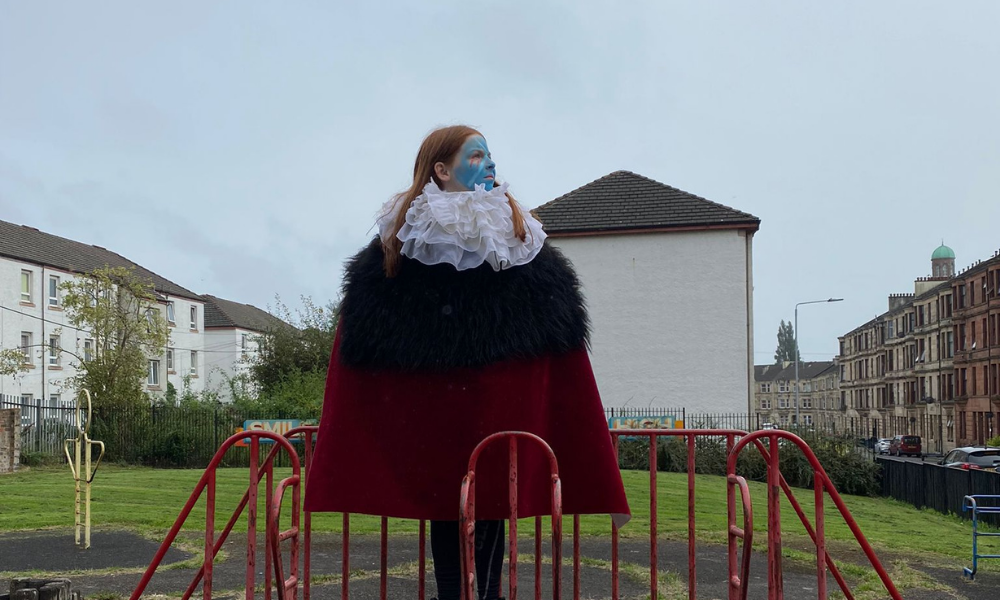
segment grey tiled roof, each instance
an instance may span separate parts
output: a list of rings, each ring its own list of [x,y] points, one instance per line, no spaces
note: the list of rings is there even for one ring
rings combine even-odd
[[[755,381],[761,382],[772,381],[791,381],[795,379],[795,368],[793,362],[786,367],[781,364],[765,365],[755,365]],[[817,378],[835,368],[835,363],[831,361],[799,361],[799,379],[804,380]]]
[[[616,171],[581,187],[536,208],[532,212],[542,223],[546,232],[550,234],[610,231],[625,231],[635,229],[661,229],[699,227],[724,227],[758,229],[760,221],[757,217],[711,201],[628,171]]]
[[[232,328],[236,327],[253,331],[262,332],[278,327],[288,327],[289,325],[267,312],[252,305],[235,302],[208,295],[201,296],[205,302],[205,328]]]
[[[755,381],[761,382],[764,381],[774,381],[777,377],[777,376],[783,369],[782,364],[773,364],[769,365],[755,365]]]
[[[100,268],[109,267],[120,267],[133,268],[138,276],[152,282],[156,291],[164,294],[200,300],[199,295],[150,271],[126,258],[102,247],[78,242],[43,232],[37,229],[0,220],[0,256],[29,263],[76,273],[88,273]]]

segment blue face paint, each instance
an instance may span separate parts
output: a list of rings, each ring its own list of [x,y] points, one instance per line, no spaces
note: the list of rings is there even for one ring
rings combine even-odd
[[[467,190],[473,190],[476,185],[484,185],[487,191],[493,190],[496,166],[492,159],[485,139],[479,135],[468,138],[458,153],[458,162],[454,170],[456,181]]]

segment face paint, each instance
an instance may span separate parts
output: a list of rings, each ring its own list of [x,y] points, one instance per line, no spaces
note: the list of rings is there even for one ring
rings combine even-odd
[[[473,190],[476,185],[484,185],[487,191],[492,190],[494,184],[496,165],[492,159],[485,139],[479,135],[468,138],[458,153],[458,161],[454,169],[456,180],[467,190]]]

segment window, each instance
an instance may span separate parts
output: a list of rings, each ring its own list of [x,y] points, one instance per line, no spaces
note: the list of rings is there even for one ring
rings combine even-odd
[[[150,386],[159,386],[159,364],[160,364],[158,360],[148,360],[148,369],[147,384]]]
[[[785,392],[785,393],[789,392],[789,385],[787,381],[781,381],[780,383],[779,381],[778,391],[781,392]]]
[[[801,398],[801,408],[806,409],[811,409],[812,407],[812,402],[810,397],[805,397]]]
[[[48,364],[53,367],[58,367],[60,364],[60,340],[59,336],[51,336],[49,340],[49,351]]]
[[[813,420],[812,415],[808,414],[804,414],[803,416],[802,414],[802,421],[804,425],[810,426],[813,424]]]
[[[243,333],[245,334],[241,334],[241,354],[245,356],[247,354],[248,346],[248,334]]]
[[[760,408],[763,410],[770,410],[771,408],[771,400],[768,398],[762,398],[760,401]]]
[[[23,355],[23,364],[28,365],[33,365],[32,340],[32,334],[29,332],[21,332],[20,341],[20,348]]]
[[[826,410],[827,406],[827,401],[825,395],[820,401],[821,406],[819,407],[823,410]]]
[[[166,308],[167,320],[170,325],[175,325],[175,307],[174,302],[168,302]]]
[[[32,272],[28,270],[21,270],[21,293],[20,298],[22,303],[32,303],[32,296],[31,292],[32,288]]]
[[[54,394],[50,394],[49,403],[49,408],[56,408],[61,405],[60,400],[60,394],[56,393],[52,393]]]
[[[790,408],[789,407],[789,399],[787,398],[779,398],[779,402],[778,404],[779,408],[784,409]]]
[[[190,375],[197,376],[198,370],[198,351],[190,351]]]
[[[21,395],[21,403],[24,404],[31,404],[33,401],[33,394],[29,394],[25,393]]]
[[[57,276],[49,276],[48,305],[56,307],[60,306],[59,289],[60,278]]]
[[[166,351],[166,365],[168,372],[173,372],[174,368],[174,352],[172,348],[168,348]]]
[[[197,308],[196,306],[190,306],[190,330],[195,331],[198,329],[198,323],[197,319],[198,315]]]
[[[84,361],[88,362],[92,360],[94,351],[94,339],[84,339]]]
[[[760,384],[760,391],[763,393],[770,393],[771,391],[771,384],[769,383],[764,383]]]
[[[954,332],[950,331],[945,332],[945,354],[944,358],[952,358],[954,355]]]

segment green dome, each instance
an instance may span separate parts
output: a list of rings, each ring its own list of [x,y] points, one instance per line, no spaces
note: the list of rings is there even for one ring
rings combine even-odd
[[[949,247],[943,244],[933,252],[932,256],[932,260],[941,259],[955,259],[956,257],[954,251]]]

